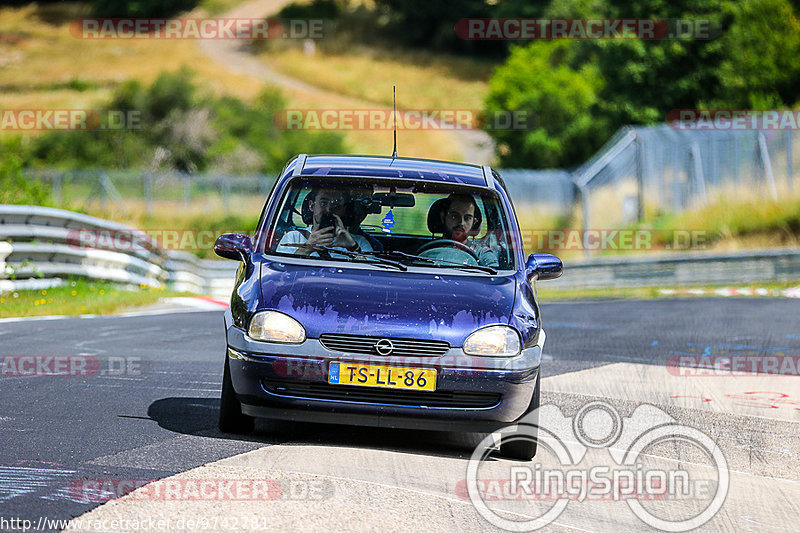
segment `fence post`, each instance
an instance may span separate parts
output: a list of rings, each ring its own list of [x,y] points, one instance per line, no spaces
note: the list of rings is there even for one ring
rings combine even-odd
[[[641,222],[644,218],[644,187],[643,164],[643,157],[644,151],[642,145],[642,140],[639,134],[634,130],[636,150],[636,169],[637,191],[637,222]]]
[[[100,177],[100,185],[104,194],[103,193],[103,198],[113,200],[116,204],[121,204],[122,200],[122,197],[107,174],[107,172],[103,171]]]
[[[759,151],[767,182],[772,198],[777,201],[778,197],[775,182],[765,138],[763,133],[759,133],[758,136]]]
[[[62,205],[62,181],[63,173],[57,172],[53,174],[52,190],[53,200],[56,205]]]
[[[793,165],[792,142],[792,130],[787,128],[786,133],[787,167],[787,183],[790,192],[793,188]]]
[[[707,199],[706,184],[702,164],[701,154],[698,143],[695,140],[690,147],[690,156],[692,160],[692,173],[703,203],[707,203]]]
[[[191,201],[191,185],[190,176],[185,173],[181,173],[182,182],[183,186],[183,200],[184,208],[187,209],[189,208]]]
[[[262,197],[266,198],[269,193],[269,186],[267,176],[263,174],[259,173],[257,177],[259,181],[260,190]]]
[[[587,235],[587,233],[590,227],[590,211],[588,189],[583,185],[576,184],[580,197],[582,212],[582,218],[583,236]],[[583,246],[584,250],[584,256],[587,258],[591,257],[591,253],[588,246]]]
[[[154,194],[154,179],[152,173],[146,171],[143,176],[144,180],[144,192],[146,207],[146,213],[148,216],[152,216],[154,212],[153,198]]]
[[[230,214],[230,179],[226,176],[221,176],[221,189],[223,200],[224,207],[226,214]]]

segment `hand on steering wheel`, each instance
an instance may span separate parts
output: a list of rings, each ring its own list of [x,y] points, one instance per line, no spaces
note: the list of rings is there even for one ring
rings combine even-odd
[[[466,253],[478,263],[479,263],[479,257],[474,251],[464,244],[460,242],[448,239],[438,239],[427,243],[420,247],[416,253],[419,255],[429,250],[437,248],[450,247]]]

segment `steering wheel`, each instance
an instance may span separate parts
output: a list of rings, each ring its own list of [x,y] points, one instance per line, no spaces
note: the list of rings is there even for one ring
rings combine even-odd
[[[460,251],[468,254],[471,258],[475,260],[475,264],[478,264],[479,258],[475,252],[465,245],[457,241],[446,239],[438,239],[424,244],[417,250],[416,254],[421,255],[427,251],[438,248],[454,248]]]

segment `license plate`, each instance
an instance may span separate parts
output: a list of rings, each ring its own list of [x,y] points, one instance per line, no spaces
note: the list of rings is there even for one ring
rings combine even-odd
[[[432,391],[436,390],[436,370],[427,368],[411,368],[377,365],[370,365],[353,363],[331,362],[329,366],[328,383],[335,384],[395,388],[409,390],[425,390]]]

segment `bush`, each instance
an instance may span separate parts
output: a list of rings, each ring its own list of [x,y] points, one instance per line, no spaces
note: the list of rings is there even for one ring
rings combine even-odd
[[[0,161],[0,204],[48,205],[50,198],[49,193],[41,183],[28,180],[22,170],[22,159],[16,154],[5,154]]]
[[[535,46],[513,48],[510,57],[503,66],[498,68],[490,81],[486,105],[488,112],[514,111],[524,114],[527,130],[495,130],[491,132],[498,144],[503,166],[514,168],[543,168],[563,166],[584,159],[604,138],[605,131],[598,125],[602,122],[598,117],[599,93],[604,83],[597,68],[590,63],[576,68],[567,61],[569,48],[574,45],[567,41],[540,42]]]
[[[505,64],[497,69],[491,81],[485,108],[490,111],[528,111],[533,118],[530,130],[523,132],[489,131],[497,142],[502,166],[567,167],[578,165],[595,153],[621,126],[629,124],[653,124],[665,121],[669,112],[676,109],[761,109],[793,107],[800,101],[800,15],[788,0],[709,0],[664,2],[660,0],[643,0],[634,4],[620,0],[550,2],[544,16],[556,18],[651,18],[707,21],[720,32],[716,38],[677,38],[660,40],[614,39],[531,42],[523,47],[513,48]]]
[[[341,134],[330,132],[284,131],[274,123],[274,114],[287,106],[280,90],[267,88],[250,104],[231,97],[214,97],[200,93],[189,70],[182,70],[174,73],[163,73],[147,88],[137,81],[128,81],[119,86],[105,109],[128,116],[134,112],[139,120],[139,129],[113,129],[104,121],[93,131],[50,132],[33,139],[28,163],[41,166],[53,166],[64,169],[94,167],[119,168],[146,168],[152,170],[177,170],[182,172],[217,171],[232,173],[274,172],[280,170],[288,159],[299,152],[318,153],[344,153],[346,149]],[[111,116],[101,112],[101,117]]]
[[[94,14],[99,17],[170,17],[180,13],[180,12],[192,10],[198,5],[199,0],[90,0]]]
[[[283,19],[334,19],[338,17],[341,11],[339,3],[335,0],[316,0],[307,4],[300,4],[293,2],[286,5],[278,12],[276,16]]]

